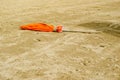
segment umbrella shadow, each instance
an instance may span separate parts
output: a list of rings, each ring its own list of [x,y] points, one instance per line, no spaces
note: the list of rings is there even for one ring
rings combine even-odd
[[[79,24],[76,26],[81,26],[93,29],[97,31],[99,31],[109,34],[119,37],[120,37],[120,23],[104,22],[90,22],[86,23]]]

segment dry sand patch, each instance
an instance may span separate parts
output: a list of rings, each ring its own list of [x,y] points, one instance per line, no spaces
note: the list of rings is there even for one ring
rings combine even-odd
[[[120,13],[119,0],[80,0],[54,0],[50,1],[48,0],[1,0],[0,3],[0,80],[119,80],[120,78]],[[62,24],[66,30],[71,30],[94,31],[100,31],[100,33],[77,33],[73,32],[53,33],[40,32],[30,31],[23,31],[19,29],[19,26],[25,24],[34,22],[43,22],[52,24],[57,25]]]

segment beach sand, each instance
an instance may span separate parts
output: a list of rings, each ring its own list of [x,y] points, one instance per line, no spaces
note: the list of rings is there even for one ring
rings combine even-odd
[[[0,0],[0,80],[120,80],[120,0]],[[25,30],[20,30],[20,26],[25,24],[34,23],[38,23],[41,22],[52,24],[55,26],[60,25],[64,26],[64,30],[71,30],[84,31],[87,33],[75,32],[64,32],[60,33],[54,32],[41,32]]]

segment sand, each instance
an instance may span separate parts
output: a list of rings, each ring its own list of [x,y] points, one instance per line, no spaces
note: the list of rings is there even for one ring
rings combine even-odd
[[[120,80],[120,0],[0,0],[0,80]],[[74,30],[90,32],[91,33],[71,32],[65,32],[61,33],[51,32],[50,33],[44,32],[40,32],[25,30],[20,30],[19,26],[30,23],[37,23],[42,22],[55,25],[53,26],[63,25],[65,30]]]

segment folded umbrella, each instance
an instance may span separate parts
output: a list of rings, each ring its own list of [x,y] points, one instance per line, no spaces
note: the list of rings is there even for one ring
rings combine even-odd
[[[47,24],[43,23],[32,23],[34,24],[29,24],[21,26],[19,27],[23,30],[31,30],[35,31],[48,32],[69,32],[82,33],[98,33],[98,30],[97,32],[95,31],[83,31],[69,30],[63,30],[63,26],[59,26],[55,27],[52,25]]]

